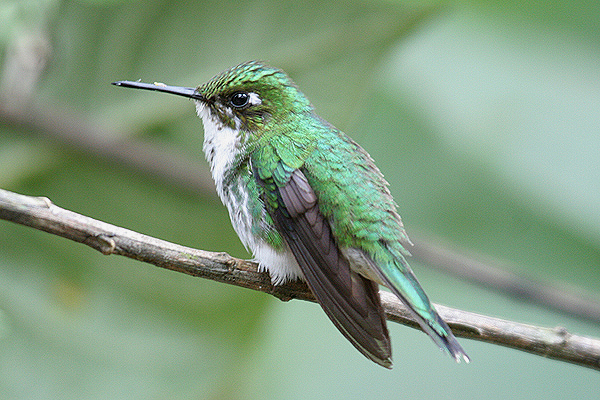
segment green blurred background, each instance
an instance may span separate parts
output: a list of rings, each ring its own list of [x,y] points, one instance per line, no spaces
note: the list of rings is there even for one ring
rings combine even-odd
[[[7,113],[0,121],[0,187],[25,194],[50,197],[57,205],[101,220],[184,245],[249,258],[232,229],[226,212],[206,182],[207,168],[201,152],[202,128],[189,101],[171,96],[115,88],[109,82],[128,78],[192,87],[242,60],[263,59],[286,70],[312,101],[320,115],[351,135],[369,151],[389,180],[409,234],[500,262],[516,273],[565,285],[600,299],[600,2],[583,0],[534,2],[508,1],[245,1],[1,0],[0,5],[0,101]],[[185,399],[550,398],[597,398],[600,385],[598,372],[501,347],[460,339],[473,363],[457,365],[441,354],[423,333],[391,323],[395,368],[390,372],[364,359],[335,329],[317,305],[299,301],[283,303],[264,294],[186,276],[115,256],[105,257],[83,245],[0,220],[0,399]],[[564,326],[572,333],[600,337],[600,325],[479,287],[413,260],[414,269],[435,303],[542,326]]]

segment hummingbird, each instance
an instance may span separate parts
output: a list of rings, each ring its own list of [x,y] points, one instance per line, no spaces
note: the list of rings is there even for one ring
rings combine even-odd
[[[143,83],[139,81],[117,81],[114,85],[169,93],[192,99],[204,127],[203,149],[220,198],[228,210],[233,227],[243,244],[251,251],[261,270],[268,272],[274,285],[297,279],[304,280],[327,315],[340,332],[367,358],[387,368],[392,368],[391,345],[378,285],[386,286],[407,306],[422,329],[441,348],[458,362],[470,360],[448,326],[437,313],[407,262],[409,240],[386,181],[369,154],[352,139],[316,114],[312,104],[285,72],[258,61],[249,61],[228,69],[195,88]]]

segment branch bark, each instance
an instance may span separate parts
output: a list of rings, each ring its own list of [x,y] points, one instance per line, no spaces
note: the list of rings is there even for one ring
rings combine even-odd
[[[168,184],[184,192],[205,196],[215,196],[214,184],[206,168],[196,165],[197,161],[183,157],[177,152],[135,138],[135,135],[122,135],[86,121],[66,110],[50,109],[35,107],[25,110],[10,110],[0,105],[0,126],[7,126],[18,130],[23,133],[32,133],[48,139],[62,146],[120,164]],[[537,280],[509,272],[503,265],[488,261],[482,262],[475,258],[468,257],[447,247],[437,244],[428,237],[418,238],[413,229],[410,235],[417,245],[410,250],[414,257],[423,261],[430,266],[458,276],[509,296],[539,304],[544,307],[555,309],[568,315],[586,319],[600,324],[600,302],[591,296],[579,290],[570,290],[563,286]]]
[[[116,254],[152,264],[159,267],[267,293],[285,301],[296,298],[315,302],[314,296],[303,282],[293,282],[279,286],[272,285],[268,273],[259,272],[255,263],[234,258],[225,253],[215,253],[181,246],[87,217],[58,207],[47,198],[26,196],[0,189],[0,218],[67,238],[86,245],[106,255]],[[600,370],[600,340],[571,334],[564,328],[547,328],[523,324],[442,306],[436,305],[437,310],[457,336],[509,347],[541,356]],[[388,319],[411,327],[419,328],[405,307],[393,294],[383,291],[381,297]]]

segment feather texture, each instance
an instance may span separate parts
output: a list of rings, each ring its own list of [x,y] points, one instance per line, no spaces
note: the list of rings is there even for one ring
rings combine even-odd
[[[377,284],[352,271],[347,259],[341,254],[328,224],[319,210],[317,197],[301,170],[296,169],[290,174],[287,182],[273,193],[278,199],[278,207],[270,210],[274,219],[296,259],[309,286],[327,315],[346,338],[360,351],[370,359],[385,367],[391,367],[391,346],[384,313],[380,301]]]
[[[194,99],[205,128],[204,149],[220,198],[227,207],[234,227],[245,246],[251,250],[262,269],[268,270],[275,284],[298,278],[304,278],[328,316],[353,345],[370,359],[386,367],[391,367],[390,341],[378,291],[378,284],[385,285],[405,303],[426,333],[457,360],[468,358],[447,325],[436,312],[405,259],[408,253],[404,247],[409,241],[385,179],[367,152],[350,138],[318,116],[309,101],[284,72],[256,61],[250,61],[227,70],[195,89],[128,81],[116,82],[117,85],[166,92]]]

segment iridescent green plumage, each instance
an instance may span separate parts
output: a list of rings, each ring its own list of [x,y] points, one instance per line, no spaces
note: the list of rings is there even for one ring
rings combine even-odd
[[[243,243],[253,252],[261,267],[269,271],[275,284],[298,277],[305,279],[326,313],[338,328],[364,356],[386,367],[391,367],[391,346],[377,287],[384,284],[408,306],[423,329],[442,348],[446,350],[457,360],[468,358],[446,324],[435,311],[404,258],[408,254],[402,243],[409,243],[387,183],[369,155],[349,137],[316,115],[308,100],[282,71],[257,62],[247,62],[224,72],[196,89],[156,86],[126,82],[121,85],[169,92],[193,98],[205,127],[204,148],[219,195],[229,210],[232,222]]]

